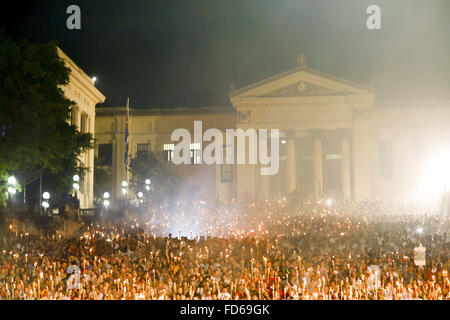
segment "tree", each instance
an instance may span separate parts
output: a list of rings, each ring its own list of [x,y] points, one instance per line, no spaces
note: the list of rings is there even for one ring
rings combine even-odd
[[[78,166],[78,157],[83,153],[93,147],[93,139],[91,134],[81,133],[69,121],[71,114],[71,108],[74,103],[65,97],[63,92],[62,87],[68,84],[70,69],[66,67],[63,60],[58,56],[56,43],[30,44],[24,40],[14,42],[0,35],[0,179],[13,173],[21,183],[37,173],[45,175],[45,187],[53,192],[52,199],[58,199],[62,194],[70,192],[72,187],[72,175],[77,174],[83,176],[86,170]],[[0,193],[4,191],[4,181],[0,185]]]
[[[102,166],[103,161],[100,157],[95,157],[94,160],[94,195],[97,197],[102,197],[104,192],[109,191],[107,192],[112,192],[112,175],[111,171],[106,166]]]
[[[165,161],[164,152],[157,153],[149,151],[150,152],[140,152],[130,159],[130,162],[129,166],[131,175],[130,186],[136,193],[140,191],[145,193],[145,179],[151,179],[151,187],[150,196],[153,201],[158,203],[163,201],[172,199],[175,197],[179,187],[180,179],[173,163]]]

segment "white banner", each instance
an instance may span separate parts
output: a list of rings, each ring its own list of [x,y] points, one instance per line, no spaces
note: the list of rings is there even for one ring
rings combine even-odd
[[[414,248],[414,262],[416,266],[425,266],[426,264],[426,248],[422,246]]]

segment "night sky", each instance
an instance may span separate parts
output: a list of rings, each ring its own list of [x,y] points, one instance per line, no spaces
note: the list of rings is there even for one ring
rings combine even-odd
[[[107,97],[106,106],[123,106],[129,95],[132,107],[139,108],[190,106],[229,106],[228,93],[231,84],[238,88],[295,67],[297,55],[306,54],[309,67],[375,88],[377,99],[427,99],[450,98],[450,1],[446,0],[308,0],[176,0],[108,0],[74,1],[57,0],[13,1],[15,8],[1,7],[0,25],[5,26],[7,35],[14,38],[24,37],[33,42],[56,40],[64,51],[90,76],[98,76],[97,86]],[[66,29],[66,8],[72,4],[80,5],[82,17],[82,30],[73,31]],[[369,31],[366,27],[366,8],[371,4],[378,4],[381,8],[382,30]]]

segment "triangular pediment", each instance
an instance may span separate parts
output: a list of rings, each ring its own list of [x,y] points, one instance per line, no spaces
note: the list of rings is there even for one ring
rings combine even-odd
[[[259,96],[262,97],[289,97],[312,96],[323,96],[332,95],[351,94],[352,92],[348,90],[335,90],[321,86],[315,84],[310,82],[304,81],[298,81],[298,82],[291,84],[267,93]]]
[[[328,96],[374,94],[370,89],[343,79],[340,79],[304,66],[300,66],[283,73],[274,76],[237,90],[231,92],[230,99],[249,98],[297,97]]]

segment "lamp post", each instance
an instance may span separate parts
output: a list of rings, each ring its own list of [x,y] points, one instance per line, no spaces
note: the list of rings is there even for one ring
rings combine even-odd
[[[8,180],[8,188],[7,190],[9,195],[9,199],[11,199],[12,196],[15,195],[16,191],[17,191],[16,189],[17,181],[15,177],[13,176],[9,176],[7,182]]]
[[[105,192],[103,195],[103,205],[104,205],[106,209],[108,209],[109,203],[109,192]]]
[[[122,181],[122,196],[123,194],[122,206],[125,213],[126,209],[126,208],[128,204],[126,203],[128,190],[128,184],[126,180]]]
[[[80,178],[77,174],[73,176],[73,187],[75,190],[75,197],[77,203],[78,201],[78,191],[80,188],[79,182]]]
[[[147,193],[149,193],[151,189],[150,184],[151,186],[151,181],[150,179],[146,179],[145,182],[145,186]],[[149,196],[147,196],[146,199],[147,203],[149,200]]]
[[[125,181],[122,181],[122,193],[124,197],[125,197],[128,191],[128,185],[127,181],[123,180]]]
[[[107,192],[105,192],[103,196],[104,199],[103,204],[106,210],[107,210],[110,204],[109,197],[110,199],[110,194]]]
[[[8,183],[8,189],[7,187],[8,194],[8,200],[11,201],[12,197],[16,194],[17,190],[16,189],[17,181],[15,177],[14,176],[10,176],[7,181]],[[14,208],[11,202],[10,204],[10,208],[13,213],[14,210]]]
[[[77,192],[79,189],[80,188],[79,183],[80,177],[78,175],[74,175],[73,178],[73,187],[75,190],[75,196],[77,199]]]
[[[42,194],[42,198],[45,200],[42,202],[42,207],[44,207],[45,211],[45,213],[47,213],[47,209],[48,209],[50,205],[49,204],[50,194],[49,192],[45,192]]]

